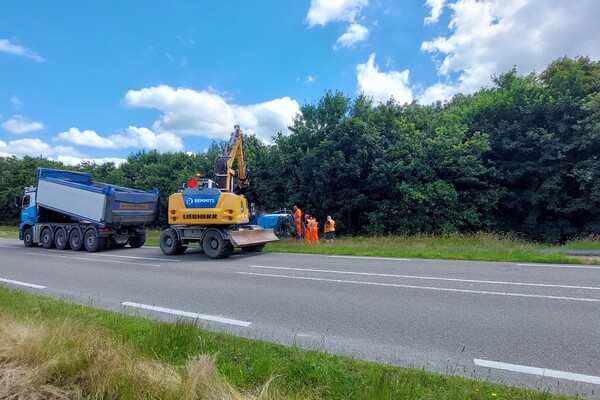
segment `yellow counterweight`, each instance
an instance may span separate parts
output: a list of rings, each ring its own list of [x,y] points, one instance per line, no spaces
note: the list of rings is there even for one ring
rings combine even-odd
[[[168,197],[168,221],[170,225],[224,225],[245,224],[249,222],[249,213],[247,201],[244,197],[228,192],[222,192],[215,194],[213,190],[212,194],[206,195],[196,194],[175,193]]]

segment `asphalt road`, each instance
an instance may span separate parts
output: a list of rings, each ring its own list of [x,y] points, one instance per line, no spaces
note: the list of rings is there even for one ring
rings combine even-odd
[[[25,248],[18,240],[0,239],[0,285],[71,300],[84,304],[162,319],[195,318],[208,328],[285,344],[290,344],[403,366],[411,366],[435,371],[600,399],[600,266],[556,265],[328,256],[272,253],[249,254],[238,252],[225,260],[210,260],[195,248],[179,256],[164,256],[158,248],[122,249],[94,253]]]

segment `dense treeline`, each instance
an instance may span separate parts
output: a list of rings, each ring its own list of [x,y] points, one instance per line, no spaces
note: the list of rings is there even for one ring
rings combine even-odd
[[[340,231],[351,234],[401,234],[488,231],[513,232],[533,239],[553,242],[600,232],[600,64],[582,57],[557,59],[543,73],[520,76],[515,69],[493,78],[493,86],[469,95],[457,95],[449,102],[430,105],[411,104],[401,105],[392,99],[384,104],[374,104],[364,96],[352,98],[338,92],[329,92],[315,103],[304,105],[291,126],[289,135],[276,134],[273,145],[266,145],[253,136],[246,138],[245,153],[253,184],[247,196],[264,210],[278,209],[296,204],[322,221],[328,213],[337,221]],[[132,154],[124,164],[82,164],[73,169],[92,172],[95,180],[144,189],[159,188],[165,206],[166,198],[190,176],[198,172],[209,177],[214,174],[214,161],[223,144],[214,143],[206,154],[161,154],[154,152]],[[17,222],[17,211],[11,207],[14,195],[22,186],[34,183],[36,166],[65,167],[52,161],[27,157],[21,160],[0,157],[0,223],[8,224]]]

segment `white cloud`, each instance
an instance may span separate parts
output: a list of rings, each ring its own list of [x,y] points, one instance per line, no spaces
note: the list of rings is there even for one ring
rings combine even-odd
[[[70,156],[56,156],[55,161],[61,162],[66,165],[77,165],[83,162],[88,162],[98,164],[103,164],[111,162],[118,166],[126,162],[126,159],[118,158],[113,158],[109,157],[105,158],[85,158]]]
[[[384,102],[389,100],[391,96],[401,104],[412,102],[413,98],[412,91],[409,85],[409,70],[401,72],[396,71],[384,72],[380,72],[375,62],[375,55],[373,52],[366,64],[359,64],[357,67],[357,77],[359,89],[367,95],[372,96],[374,100]]]
[[[419,96],[419,102],[422,104],[429,104],[434,103],[437,101],[441,101],[450,99],[455,94],[459,93],[458,87],[451,85],[440,83],[427,87]]]
[[[81,131],[78,129],[73,127],[67,131],[59,133],[54,139],[56,141],[61,140],[68,143],[76,145],[110,149],[118,147],[109,139],[99,136],[96,132],[89,130]]]
[[[32,59],[38,62],[43,62],[46,60],[37,53],[22,46],[14,43],[6,39],[0,39],[0,52],[2,52],[18,56]]]
[[[148,128],[142,127],[129,126],[125,135],[112,135],[108,138],[118,145],[116,147],[141,147],[147,149],[155,149],[161,152],[179,151],[183,150],[184,146],[181,138],[172,133],[168,132],[156,134]]]
[[[141,128],[130,126],[124,134],[115,134],[108,137],[103,137],[99,135],[94,131],[89,130],[81,131],[76,128],[70,128],[68,131],[59,133],[53,140],[60,141],[80,146],[87,146],[106,149],[139,148],[154,150],[158,150],[162,152],[175,151],[181,151],[184,146],[181,138],[171,133],[163,133],[157,134],[146,128]]]
[[[317,25],[323,26],[330,22],[335,21],[354,22],[356,17],[364,7],[368,5],[369,0],[311,0],[311,6],[308,12],[306,19],[310,27]]]
[[[567,2],[563,0],[456,0],[446,2],[451,11],[450,34],[422,43],[421,49],[441,58],[438,64],[438,72],[446,81],[424,91],[422,96],[431,100],[428,96],[436,92],[448,94],[455,92],[470,93],[490,84],[490,75],[508,72],[515,64],[520,73],[544,70],[551,61],[563,56],[574,57],[580,55],[586,55],[593,59],[600,58],[600,31],[597,27],[597,20],[600,13],[600,2],[596,0],[582,0]],[[432,18],[436,1],[428,0],[427,4],[432,6]]]
[[[21,134],[33,132],[38,131],[44,129],[44,125],[40,122],[35,121],[31,121],[24,117],[20,115],[15,115],[7,121],[3,122],[1,125],[3,129],[14,134]]]
[[[350,47],[359,42],[366,40],[369,34],[369,30],[365,27],[359,24],[355,23],[349,26],[347,31],[341,36],[337,39],[336,44],[332,47],[337,50],[338,46],[345,47]]]
[[[160,133],[165,132],[171,132],[175,134],[188,134],[220,139],[228,139],[235,124],[239,124],[249,133],[254,133],[262,139],[268,140],[279,131],[286,132],[287,126],[292,123],[294,115],[299,112],[299,106],[296,101],[286,97],[256,104],[243,106],[228,103],[222,96],[206,91],[196,91],[191,89],[177,88],[161,85],[161,86],[128,91],[124,99],[125,104],[134,107],[156,108],[164,112],[153,125],[153,130]]]
[[[438,21],[443,9],[446,0],[426,0],[426,5],[431,8],[431,14],[430,16],[425,18],[425,25],[435,23]]]
[[[52,146],[44,142],[38,138],[31,138],[29,139],[22,139],[10,141],[7,143],[0,141],[0,155],[7,157],[14,156],[20,157],[28,155],[29,156],[36,157],[40,156],[46,158],[50,158],[58,156],[82,156],[79,152],[72,147],[68,146]]]
[[[21,158],[25,156],[36,157],[42,157],[47,159],[61,162],[67,165],[76,165],[84,162],[93,162],[97,164],[101,164],[109,162],[114,162],[117,166],[127,161],[125,159],[109,157],[103,158],[92,158],[86,157],[72,147],[68,146],[52,146],[44,142],[38,138],[33,139],[23,139],[11,141],[7,143],[0,140],[0,157],[14,157]]]
[[[311,83],[315,82],[317,78],[311,75],[309,75],[305,78],[304,82],[307,83]]]

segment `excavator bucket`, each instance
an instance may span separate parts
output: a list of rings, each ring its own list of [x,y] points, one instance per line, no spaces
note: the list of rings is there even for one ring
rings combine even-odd
[[[234,230],[229,233],[230,239],[233,245],[237,247],[241,247],[254,246],[268,243],[278,241],[278,237],[274,234],[272,229],[248,229],[246,230]]]

